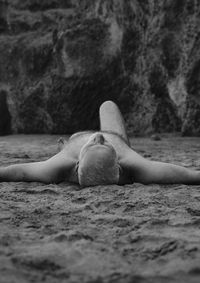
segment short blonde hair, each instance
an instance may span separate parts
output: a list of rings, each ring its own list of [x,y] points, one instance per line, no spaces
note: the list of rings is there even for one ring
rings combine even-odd
[[[95,137],[99,138],[99,134],[95,133],[90,137],[88,141],[81,149],[79,156],[78,172],[78,176],[79,184],[84,187],[87,186],[103,185],[112,184],[118,184],[119,180],[119,175],[120,169],[119,167],[117,154],[114,148],[111,143],[106,142],[106,146],[102,148],[101,146],[101,142],[99,143],[98,138],[95,144]],[[105,140],[103,136],[103,145]],[[100,144],[100,147],[98,150],[98,144]],[[92,146],[97,145],[97,148]]]
[[[93,167],[92,165],[88,166],[79,166],[78,169],[78,176],[79,184],[83,187],[90,186],[103,185],[114,184],[118,184],[119,180],[119,166],[116,162],[112,167],[108,168],[106,168],[100,164],[95,164]]]

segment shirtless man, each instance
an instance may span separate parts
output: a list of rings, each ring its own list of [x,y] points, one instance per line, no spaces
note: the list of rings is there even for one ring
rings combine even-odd
[[[77,133],[71,136],[68,141],[60,140],[60,152],[49,159],[45,161],[20,164],[11,165],[0,169],[0,181],[34,181],[46,183],[58,183],[63,181],[67,181],[80,184],[82,187],[100,185],[117,184],[121,185],[136,182],[147,184],[155,183],[162,184],[173,184],[177,183],[188,184],[200,184],[200,171],[191,170],[181,166],[160,162],[147,160],[137,153],[130,147],[124,124],[123,118],[116,104],[111,101],[105,101],[100,108],[100,131],[96,132],[89,131]]]

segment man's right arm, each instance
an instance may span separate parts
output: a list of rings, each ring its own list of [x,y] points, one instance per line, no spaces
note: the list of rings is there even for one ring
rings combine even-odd
[[[18,181],[33,182],[52,183],[58,183],[66,179],[70,171],[76,163],[74,159],[65,157],[62,152],[59,153],[46,161],[16,164],[5,167],[0,167],[0,182],[20,182]]]

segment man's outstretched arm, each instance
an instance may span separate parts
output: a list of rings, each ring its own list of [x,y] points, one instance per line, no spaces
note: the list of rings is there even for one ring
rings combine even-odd
[[[45,183],[58,183],[62,181],[67,178],[67,175],[73,167],[75,163],[73,159],[67,159],[61,152],[46,161],[16,164],[5,167],[0,167],[0,182],[16,182],[20,181],[31,182],[33,181]]]
[[[133,178],[134,182],[137,182],[145,184],[157,183],[158,184],[181,184],[196,185],[200,185],[200,171],[192,170],[181,166],[163,162],[147,160],[135,152],[134,151],[125,158],[124,163],[127,168],[130,172]]]

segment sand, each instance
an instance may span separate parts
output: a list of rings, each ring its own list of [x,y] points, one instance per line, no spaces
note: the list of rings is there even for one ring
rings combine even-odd
[[[200,186],[172,185],[150,185],[146,186],[139,184],[120,186],[105,186],[89,187],[81,190],[78,186],[66,183],[55,185],[46,185],[39,183],[4,183],[0,183],[0,283],[52,282],[86,282],[91,283],[114,282],[136,283],[147,282],[200,282]],[[159,141],[142,138],[132,139],[131,144],[139,152],[148,158],[181,164],[185,166],[200,169],[200,138],[186,138],[165,136]],[[43,160],[57,152],[56,140],[57,136],[18,136],[0,137],[0,165],[6,165],[14,163]]]

